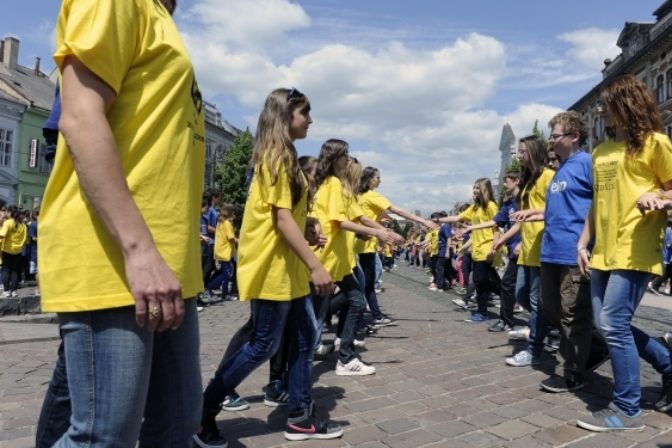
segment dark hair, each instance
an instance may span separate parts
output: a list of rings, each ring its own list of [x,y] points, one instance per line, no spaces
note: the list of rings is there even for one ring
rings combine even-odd
[[[538,179],[547,165],[548,161],[548,156],[545,144],[536,136],[532,135],[520,139],[519,143],[525,144],[528,154],[533,166],[531,168],[521,165],[522,169],[521,184],[517,199],[518,205],[521,210],[529,208],[527,203],[530,190],[534,184]]]
[[[520,172],[516,171],[507,171],[503,177],[503,179],[505,179],[520,180],[521,177]]]
[[[347,142],[339,139],[329,139],[322,145],[318,159],[318,165],[317,172],[315,176],[315,185],[316,191],[320,186],[328,177],[335,176],[334,163],[342,157],[348,155],[349,146]]]
[[[372,178],[379,174],[379,170],[375,167],[367,166],[363,171],[360,183],[359,194],[367,192],[372,189],[370,185]]]
[[[313,197],[316,190],[315,177],[308,174],[316,167],[318,163],[318,159],[312,156],[306,155],[298,158],[298,162],[301,170],[306,178],[308,185],[308,202],[310,207],[312,204]]]

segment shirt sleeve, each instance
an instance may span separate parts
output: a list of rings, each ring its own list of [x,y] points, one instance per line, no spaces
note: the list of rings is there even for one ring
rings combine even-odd
[[[493,219],[498,226],[501,227],[505,227],[509,222],[509,207],[505,206],[501,207]]]
[[[226,220],[225,222],[224,220],[224,237],[228,240],[234,239],[235,237],[233,226],[230,221]]]
[[[458,215],[459,216],[461,220],[470,221],[472,221],[474,208],[474,205],[471,205],[471,206]]]
[[[269,170],[263,167],[258,180],[261,184],[262,197],[264,197],[267,204],[276,208],[291,209],[293,208],[291,190],[289,177],[286,170],[282,169],[279,170],[277,180],[273,183]]]
[[[672,145],[669,138],[665,135],[661,135],[657,141],[657,145],[651,153],[651,158],[650,163],[659,181],[662,183],[672,180]]]
[[[364,215],[363,211],[361,207],[356,200],[348,200],[347,219],[351,221],[355,221]]]
[[[332,177],[328,187],[327,195],[328,194],[327,200],[328,202],[327,213],[329,221],[337,221],[342,222],[347,219],[347,211],[345,201],[344,193],[341,182],[336,177]]]
[[[381,194],[377,192],[372,192],[369,199],[371,204],[377,209],[379,213],[388,210],[392,205],[390,201],[386,197]]]
[[[74,56],[92,72],[100,78],[118,94],[127,72],[132,65],[141,40],[141,33],[144,28],[143,24],[146,13],[140,9],[136,1],[130,0],[119,1],[81,0],[66,0],[63,4],[59,21],[57,43],[54,60],[61,70],[66,56]]]

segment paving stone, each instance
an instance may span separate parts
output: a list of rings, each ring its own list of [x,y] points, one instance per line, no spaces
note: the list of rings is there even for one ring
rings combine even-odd
[[[506,442],[504,440],[492,434],[487,433],[482,431],[476,431],[461,436],[456,439],[459,441],[461,441],[476,447],[485,448],[500,446]]]
[[[493,426],[506,421],[506,418],[493,412],[485,412],[466,417],[462,420],[472,425],[476,426],[480,428],[485,428]]]
[[[491,433],[505,440],[512,440],[538,432],[540,428],[522,421],[515,420],[509,421],[487,428],[487,432]]]
[[[571,443],[566,446],[569,448],[627,448],[633,445],[632,441],[623,438],[612,433],[594,433],[588,435],[581,440]]]
[[[546,428],[533,435],[534,438],[546,443],[556,446],[559,445],[567,444],[585,437],[590,433],[583,429],[579,428],[575,425],[570,425],[566,424],[558,427]]]
[[[417,422],[406,419],[395,419],[382,422],[376,424],[377,427],[386,433],[391,434],[395,434],[408,431],[419,427]]]

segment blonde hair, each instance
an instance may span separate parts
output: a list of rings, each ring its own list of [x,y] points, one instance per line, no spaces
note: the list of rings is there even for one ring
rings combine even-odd
[[[362,164],[355,158],[351,158],[347,168],[346,174],[342,182],[346,192],[349,196],[355,197],[358,193],[359,188],[359,184],[363,170]]]
[[[263,109],[259,117],[252,160],[252,165],[256,173],[262,177],[263,171],[259,168],[263,165],[269,170],[271,186],[277,182],[281,170],[286,170],[289,179],[293,206],[298,203],[304,191],[305,185],[297,158],[297,152],[289,132],[291,122],[294,111],[300,110],[306,113],[310,111],[310,104],[306,96],[294,89],[290,90],[282,88],[273,91],[267,98]]]
[[[490,179],[488,178],[480,178],[475,181],[475,185],[479,191],[479,195],[473,199],[475,200],[474,207],[486,209],[489,203],[494,201],[494,196]]]

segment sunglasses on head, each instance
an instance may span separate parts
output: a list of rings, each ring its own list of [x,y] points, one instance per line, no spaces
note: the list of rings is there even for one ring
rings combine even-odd
[[[304,96],[298,89],[294,88],[292,88],[289,93],[287,97],[287,101],[289,102],[294,99],[296,99],[304,97]]]

